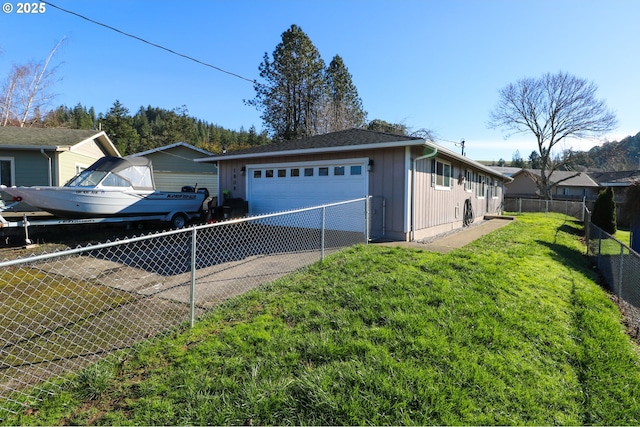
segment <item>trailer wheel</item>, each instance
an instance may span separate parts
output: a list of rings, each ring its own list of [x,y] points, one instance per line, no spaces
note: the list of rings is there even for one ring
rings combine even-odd
[[[177,213],[172,217],[170,222],[172,227],[176,229],[180,229],[184,228],[187,222],[187,216],[182,213]]]

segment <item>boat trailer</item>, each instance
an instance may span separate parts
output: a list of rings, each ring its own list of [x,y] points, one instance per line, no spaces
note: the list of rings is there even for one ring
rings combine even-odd
[[[173,228],[179,229],[184,227],[188,221],[200,216],[200,213],[175,212],[158,215],[147,215],[112,217],[71,218],[59,218],[30,220],[25,212],[21,221],[10,221],[4,218],[2,213],[19,203],[18,201],[5,205],[0,199],[0,229],[11,228],[24,228],[25,244],[29,245],[33,243],[29,236],[29,226],[79,225],[86,224],[111,223],[133,223],[147,221],[158,221],[170,223]]]

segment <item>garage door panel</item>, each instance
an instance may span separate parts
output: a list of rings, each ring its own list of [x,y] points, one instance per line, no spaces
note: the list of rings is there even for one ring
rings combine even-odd
[[[344,160],[321,164],[316,163],[286,164],[253,167],[249,171],[248,196],[250,211],[252,215],[277,212],[366,197],[367,193],[367,184],[365,170],[365,160]],[[350,228],[362,229],[358,221],[358,225],[349,225],[350,221],[343,221],[343,228],[345,223]],[[307,176],[312,171],[313,176]]]

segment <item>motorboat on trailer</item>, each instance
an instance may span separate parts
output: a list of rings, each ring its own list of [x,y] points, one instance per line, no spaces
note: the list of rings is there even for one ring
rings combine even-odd
[[[150,215],[167,215],[175,213],[193,214],[202,211],[205,199],[209,196],[206,189],[187,186],[179,192],[158,191],[155,187],[151,160],[144,157],[118,157],[108,156],[100,159],[78,174],[63,186],[0,187],[0,189],[12,196],[14,200],[20,200],[34,207],[58,216],[68,218],[123,216]]]

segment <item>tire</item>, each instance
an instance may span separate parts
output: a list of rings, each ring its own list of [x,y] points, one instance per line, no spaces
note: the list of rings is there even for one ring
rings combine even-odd
[[[176,213],[171,219],[170,224],[171,222],[171,226],[175,229],[181,229],[185,227],[187,223],[187,218],[185,214],[181,213]]]

